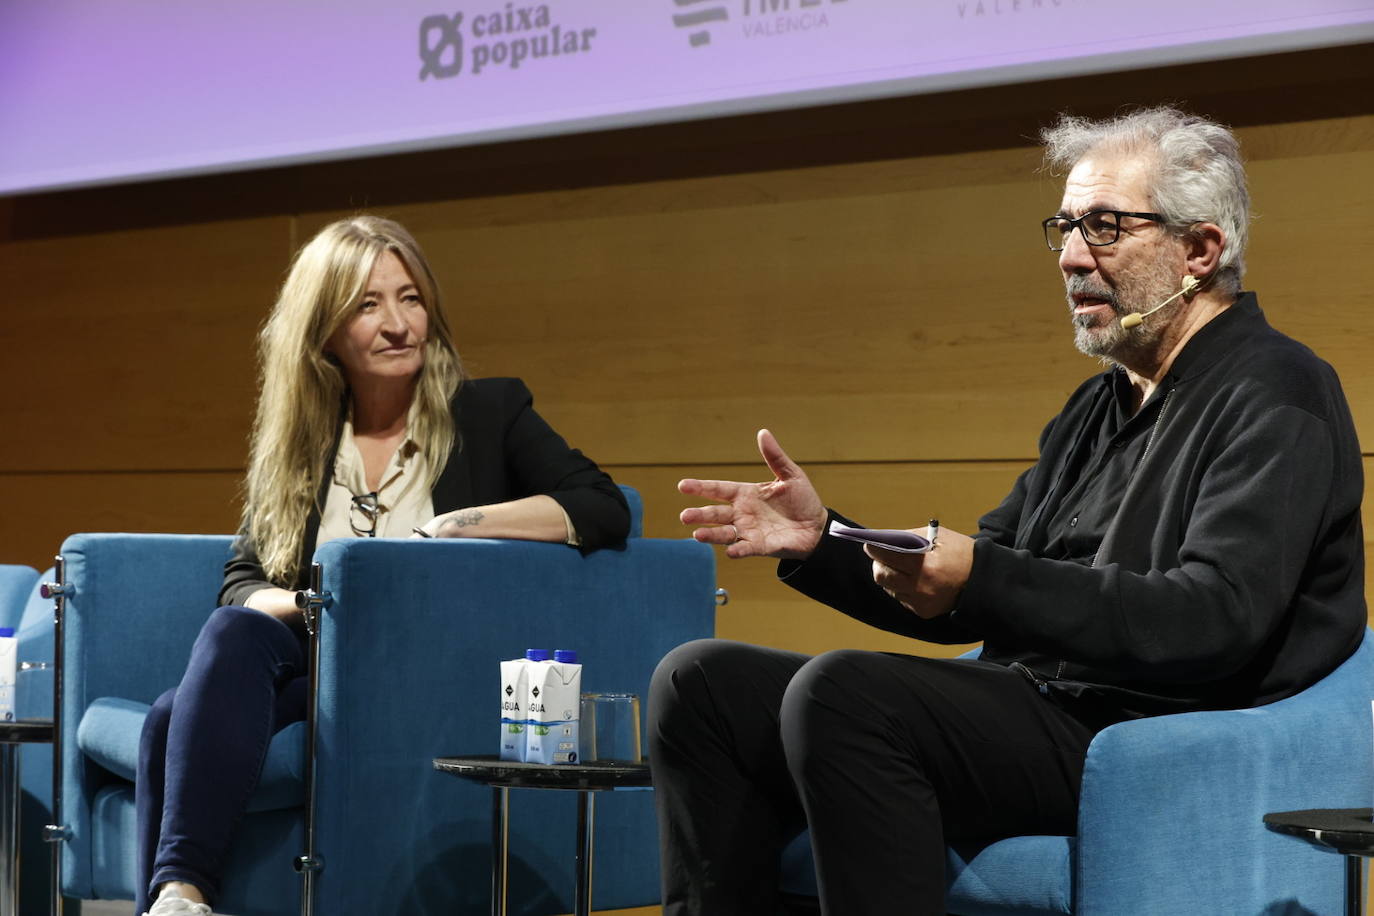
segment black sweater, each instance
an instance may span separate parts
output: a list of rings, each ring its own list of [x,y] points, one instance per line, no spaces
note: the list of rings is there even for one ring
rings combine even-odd
[[[459,439],[431,493],[436,514],[466,507],[497,503],[545,493],[559,503],[570,517],[584,552],[622,542],[629,533],[630,516],[626,500],[614,481],[579,451],[571,448],[532,408],[532,395],[520,379],[492,378],[465,381],[450,405]],[[225,569],[225,578],[219,597],[219,604],[242,604],[252,592],[271,586],[249,540],[240,533]],[[293,588],[306,588],[325,492],[332,475],[332,467],[326,471],[316,506],[308,518],[302,544],[300,570]],[[337,436],[330,454],[337,454]]]
[[[1055,689],[1093,696],[1126,716],[1259,705],[1296,693],[1331,671],[1357,648],[1365,628],[1361,455],[1348,406],[1334,371],[1310,350],[1268,326],[1254,295],[1247,293],[1189,340],[1143,413],[1153,413],[1149,441],[1091,564],[1043,558],[1049,518],[1072,483],[1065,471],[1080,437],[1096,435],[1112,392],[1109,372],[1083,383],[1041,435],[1039,461],[1021,476],[1002,504],[981,519],[971,575],[952,613],[927,622],[908,612],[872,583],[869,562],[857,546],[827,537],[809,560],[780,567],[784,580],[813,597],[882,629],[936,642],[984,642],[983,658],[1003,664],[1022,663]]]

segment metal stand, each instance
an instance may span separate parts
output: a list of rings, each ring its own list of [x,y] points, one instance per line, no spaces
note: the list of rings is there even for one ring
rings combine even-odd
[[[1374,857],[1374,808],[1316,809],[1266,813],[1263,818],[1264,826],[1273,832],[1302,839],[1323,850],[1336,852],[1344,856],[1344,906],[1342,912],[1348,916],[1364,916],[1363,859]]]
[[[590,916],[591,908],[594,855],[594,822],[595,800],[593,791],[581,789],[578,793],[574,912],[574,916]],[[507,916],[508,899],[507,886],[507,866],[509,839],[509,786],[493,786],[492,843],[492,916]]]
[[[19,809],[18,746],[9,743],[0,746],[0,839],[6,854],[0,857],[0,916],[18,916],[19,892]]]
[[[492,837],[492,879],[491,908],[492,916],[504,916],[507,912],[507,867],[509,838],[509,788],[502,786],[493,788]]]
[[[1364,916],[1363,891],[1363,859],[1359,856],[1347,855],[1345,865],[1345,908],[1346,916]]]
[[[50,743],[53,739],[53,724],[48,719],[30,719],[0,722],[0,845],[0,901],[0,916],[19,916],[20,898],[20,745],[27,743]]]
[[[61,885],[62,844],[71,836],[70,828],[63,823],[62,796],[63,749],[62,723],[64,694],[63,690],[65,645],[64,632],[65,600],[70,593],[65,574],[65,558],[59,554],[55,559],[55,582],[41,584],[40,593],[44,599],[54,599],[54,662],[52,768],[52,823],[44,826],[44,839],[51,847],[50,892],[50,916],[63,916],[64,906]]]
[[[292,863],[302,877],[302,891],[301,916],[314,916],[318,877],[324,866],[324,860],[315,850],[316,751],[318,716],[319,628],[323,610],[332,604],[332,596],[322,589],[322,566],[318,563],[312,563],[310,590],[296,594],[296,604],[302,610],[309,639],[308,649],[310,670],[308,684],[305,766],[306,801],[304,815],[305,852]]]
[[[595,799],[592,792],[580,791],[578,795],[578,832],[576,854],[576,876],[574,906],[574,916],[590,916],[593,878]]]
[[[651,774],[647,763],[598,762],[569,765],[546,765],[504,761],[493,755],[434,758],[434,769],[492,787],[492,916],[506,916],[508,900],[507,890],[509,830],[509,788],[522,788],[573,791],[578,792],[578,809],[574,906],[576,916],[590,916],[594,849],[594,792],[651,789]]]

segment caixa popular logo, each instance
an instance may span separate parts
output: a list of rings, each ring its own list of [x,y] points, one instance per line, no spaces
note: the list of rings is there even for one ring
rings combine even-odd
[[[543,60],[590,53],[597,30],[593,27],[572,27],[555,20],[547,4],[522,6],[509,2],[499,9],[466,14],[462,11],[430,15],[421,20],[419,27],[420,80],[456,77],[466,69],[473,77],[493,68],[514,70]]]
[[[829,24],[825,8],[835,4],[846,3],[850,0],[723,0],[671,0],[675,11],[672,16],[675,27],[688,30],[688,42],[693,48],[711,44],[712,30],[731,21],[731,9],[735,12],[745,38],[771,37],[823,27]]]
[[[460,30],[464,14],[459,12],[451,16],[444,14],[431,15],[421,21],[419,39],[420,43],[419,52],[423,63],[419,75],[420,81],[432,76],[440,79],[455,76],[461,72],[463,63],[463,38]]]

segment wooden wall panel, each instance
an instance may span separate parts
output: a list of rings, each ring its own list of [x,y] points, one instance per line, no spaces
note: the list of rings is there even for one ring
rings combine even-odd
[[[202,469],[241,467],[256,387],[255,334],[274,295],[290,252],[290,219],[284,217],[16,241],[0,244],[0,273],[8,293],[3,331],[5,357],[0,376],[5,393],[3,423],[24,446],[0,449],[0,471]]]
[[[0,555],[6,563],[19,563],[46,570],[65,538],[74,533],[107,531],[224,534],[237,530],[239,508],[238,488],[242,474],[238,471],[173,473],[148,472],[0,473],[0,493],[4,493],[5,511],[0,513]]]
[[[1250,162],[1248,170],[1256,214],[1248,260],[1247,285],[1259,292],[1261,302],[1272,325],[1304,342],[1336,368],[1342,380],[1367,455],[1374,451],[1374,362],[1374,265],[1367,253],[1374,230],[1374,118],[1358,118],[1339,124],[1294,125],[1242,132],[1245,144],[1273,157]]]
[[[545,403],[557,404],[568,436],[590,443],[610,462],[738,461],[747,457],[748,442],[731,427],[771,425],[788,435],[799,458],[824,461],[1026,458],[1042,423],[1096,364],[1074,352],[1054,256],[1040,245],[1036,220],[1057,207],[1058,181],[1036,172],[1037,152],[1019,149],[619,186],[599,195],[583,190],[408,205],[387,210],[413,228],[436,264],[465,357],[476,374],[522,374]],[[1342,371],[1360,426],[1374,436],[1374,380],[1359,363],[1374,330],[1367,320],[1374,269],[1362,255],[1374,205],[1374,117],[1308,126],[1255,127],[1241,133],[1257,153],[1252,180],[1258,210],[1250,278],[1276,322],[1328,358]],[[1323,259],[1340,270],[1305,271],[1314,226],[1322,226]],[[307,214],[309,230],[340,214]],[[1334,220],[1326,217],[1336,199],[1349,203]],[[995,236],[977,244],[992,220]]]
[[[545,194],[542,209],[522,199],[518,221],[488,222],[478,211],[490,205],[472,200],[393,209],[394,215],[415,227],[446,285],[465,356],[479,374],[523,374],[542,398],[559,404],[570,436],[591,442],[612,462],[720,461],[747,458],[748,441],[730,435],[724,424],[741,416],[747,425],[791,423],[797,453],[819,461],[1021,454],[1042,421],[1093,365],[1072,352],[1052,258],[1028,217],[1027,243],[998,256],[1006,282],[996,293],[975,247],[952,238],[998,207],[1033,214],[1053,205],[1036,182],[1002,183],[1013,159],[1024,177],[1035,157],[1021,150],[981,156],[977,168],[950,157],[837,168],[850,195],[837,196],[832,174],[818,197],[806,196],[809,174],[773,173],[720,179],[694,208],[692,191],[661,183],[617,189],[607,215],[582,195]],[[912,427],[940,428],[946,434],[918,443]],[[990,417],[986,424],[959,423],[970,411]],[[727,185],[740,194],[736,204],[721,203]],[[1037,302],[1006,290],[1039,290]],[[1053,354],[1038,363],[1027,351]],[[902,169],[918,177],[906,188]]]

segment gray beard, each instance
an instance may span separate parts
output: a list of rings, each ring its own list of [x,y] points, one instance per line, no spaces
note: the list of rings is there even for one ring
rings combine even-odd
[[[1101,359],[1106,362],[1112,362],[1111,356],[1120,349],[1132,333],[1121,326],[1119,319],[1129,312],[1122,310],[1117,303],[1111,303],[1117,318],[1104,327],[1093,327],[1094,319],[1090,316],[1072,316],[1075,334],[1074,342],[1077,349],[1085,355]],[[1135,330],[1144,331],[1143,327]]]
[[[1066,284],[1071,320],[1074,326],[1076,348],[1085,355],[1097,358],[1108,364],[1123,364],[1127,356],[1133,353],[1145,353],[1154,351],[1162,339],[1169,320],[1182,303],[1176,300],[1145,320],[1141,326],[1128,330],[1122,327],[1119,319],[1134,312],[1146,312],[1173,293],[1174,278],[1161,267],[1153,267],[1140,275],[1124,275],[1116,289],[1100,286],[1086,277],[1074,276]],[[1076,292],[1103,298],[1110,305],[1115,317],[1103,326],[1097,325],[1098,317],[1072,314],[1074,304],[1072,297]]]

